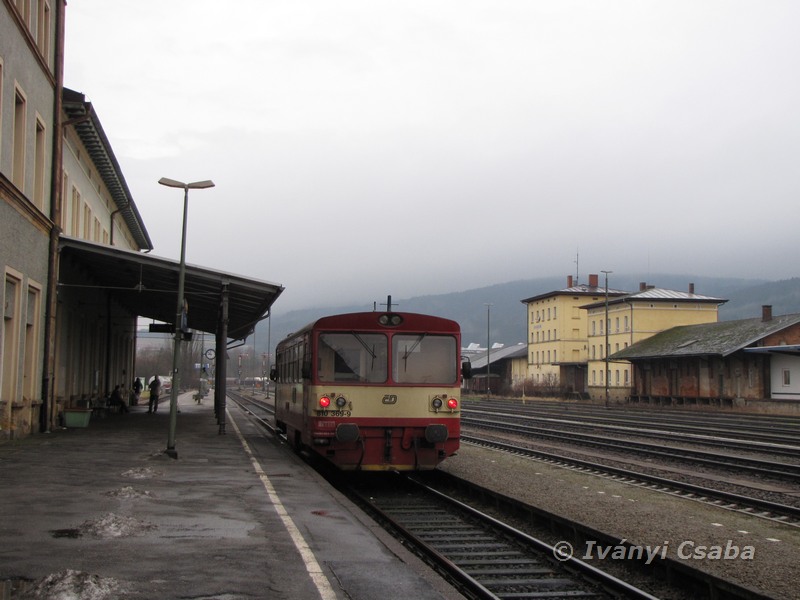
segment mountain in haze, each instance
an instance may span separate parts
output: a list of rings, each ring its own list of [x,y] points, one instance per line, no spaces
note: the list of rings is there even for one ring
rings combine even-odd
[[[527,329],[526,307],[521,300],[567,287],[567,276],[522,280],[451,293],[391,299],[397,311],[431,314],[456,320],[461,326],[463,344],[476,343],[486,347],[487,341],[508,345],[526,341]],[[800,278],[777,281],[749,279],[703,277],[688,275],[619,276],[612,274],[609,278],[609,288],[634,292],[639,290],[640,283],[680,291],[688,291],[690,282],[694,284],[696,294],[729,299],[719,310],[720,320],[731,320],[760,317],[762,305],[772,305],[774,315],[800,313]],[[319,317],[333,314],[374,310],[374,304],[314,308],[284,312],[276,308],[272,317],[269,331],[270,345],[273,349],[278,341]],[[268,324],[262,321],[257,328],[256,336],[257,352],[265,352],[267,346]],[[382,310],[387,298],[375,299],[378,310]],[[605,284],[601,273],[600,286]]]

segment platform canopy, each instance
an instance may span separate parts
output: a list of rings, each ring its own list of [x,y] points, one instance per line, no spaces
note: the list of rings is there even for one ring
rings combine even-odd
[[[133,314],[167,323],[175,322],[177,307],[177,294],[180,265],[178,261],[63,236],[59,242],[61,261],[70,261],[78,268],[60,269],[59,287],[89,287],[106,291],[117,302]],[[227,338],[243,341],[254,329],[256,324],[268,315],[273,304],[284,288],[280,285],[186,264],[184,294],[188,306],[187,325],[189,329],[216,334],[221,324],[221,303],[224,291],[228,292],[228,319]]]

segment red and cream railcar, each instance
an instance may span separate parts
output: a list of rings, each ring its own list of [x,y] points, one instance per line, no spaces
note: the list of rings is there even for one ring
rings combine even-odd
[[[460,361],[460,327],[455,321],[427,315],[393,312],[365,312],[324,317],[289,336],[278,345],[275,366],[271,375],[276,382],[276,425],[296,448],[308,448],[344,470],[432,470],[440,462],[457,451],[460,437],[460,386],[462,377],[469,374]]]

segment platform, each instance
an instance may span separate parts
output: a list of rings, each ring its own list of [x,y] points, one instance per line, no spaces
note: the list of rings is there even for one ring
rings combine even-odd
[[[146,405],[133,407],[130,413],[91,419],[87,427],[63,429],[0,445],[0,581],[29,581],[27,594],[34,598],[50,597],[41,593],[42,587],[62,585],[95,600],[106,598],[302,599],[459,598],[446,584],[379,528],[275,438],[264,436],[237,408],[229,406],[227,433],[219,436],[210,398],[198,406],[189,392],[180,396],[174,459],[165,454],[169,423],[168,403],[163,403],[157,414],[148,414]]]

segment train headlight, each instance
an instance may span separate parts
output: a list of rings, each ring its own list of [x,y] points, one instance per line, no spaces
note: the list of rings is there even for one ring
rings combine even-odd
[[[438,410],[442,408],[443,403],[440,397],[435,397],[432,402],[432,405],[434,409]]]
[[[322,408],[326,408],[329,407],[331,402],[330,397],[326,396],[322,396],[319,400],[319,404]]]
[[[346,405],[346,399],[342,396],[338,396],[340,397],[337,397],[335,402],[337,407],[342,408]]]
[[[398,326],[403,322],[403,318],[399,315],[391,313],[385,313],[378,318],[378,322],[382,325],[387,326]]]
[[[454,410],[458,408],[458,400],[452,397],[448,399],[447,404],[448,408],[452,410]]]

